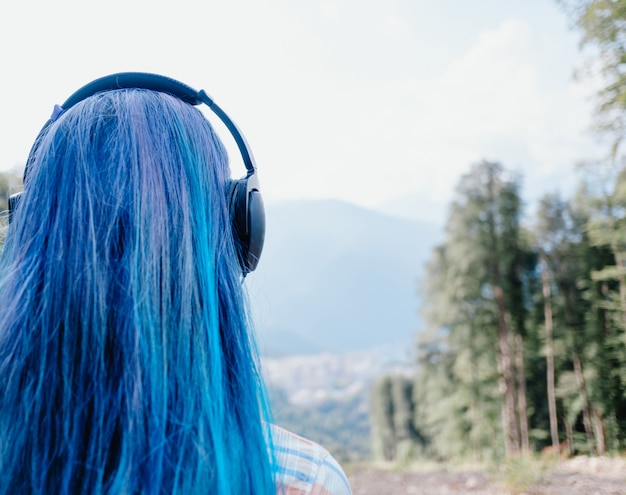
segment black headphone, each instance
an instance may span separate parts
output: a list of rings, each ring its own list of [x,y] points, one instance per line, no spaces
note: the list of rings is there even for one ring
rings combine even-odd
[[[60,107],[56,106],[51,118],[47,121],[35,140],[26,163],[24,175],[24,184],[27,185],[29,169],[37,148],[47,129],[59,115],[81,101],[102,91],[133,88],[150,90],[170,94],[194,106],[204,103],[216,114],[229,130],[237,144],[247,171],[246,176],[240,179],[231,179],[228,189],[229,193],[229,204],[234,236],[239,248],[239,259],[244,275],[256,269],[263,248],[265,233],[265,215],[263,202],[256,173],[256,164],[248,144],[238,127],[204,90],[198,91],[183,83],[169,77],[150,73],[128,72],[114,74],[97,79],[77,90]],[[18,205],[22,192],[9,197],[9,218]]]

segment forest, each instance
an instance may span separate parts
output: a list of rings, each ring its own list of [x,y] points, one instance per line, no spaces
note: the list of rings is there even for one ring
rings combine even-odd
[[[598,164],[571,200],[563,200],[557,193],[543,197],[531,227],[524,226],[520,176],[509,173],[499,163],[481,162],[460,180],[446,225],[446,240],[434,250],[422,283],[423,316],[427,326],[417,342],[419,371],[415,377],[386,377],[377,384],[373,397],[374,453],[385,460],[410,455],[422,455],[441,459],[466,458],[484,460],[551,448],[558,452],[602,454],[623,451],[626,443],[626,172],[598,174]]]
[[[590,0],[559,2],[581,34],[588,61],[583,77],[599,76],[604,83],[598,93],[594,130],[607,146],[606,156],[596,160],[580,157],[578,189],[569,199],[556,192],[544,196],[532,214],[527,213],[522,195],[523,178],[500,163],[489,161],[478,162],[458,181],[445,226],[445,239],[433,252],[420,285],[424,326],[417,343],[418,370],[415,376],[385,376],[376,385],[372,394],[372,449],[375,458],[389,460],[431,459],[488,461],[534,453],[605,455],[626,450],[626,169],[623,148],[626,108],[626,0]]]

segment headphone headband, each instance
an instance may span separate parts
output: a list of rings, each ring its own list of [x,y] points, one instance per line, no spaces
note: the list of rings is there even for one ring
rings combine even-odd
[[[187,85],[169,77],[151,73],[127,72],[113,74],[96,79],[77,90],[60,106],[56,105],[52,116],[46,123],[37,137],[27,160],[24,173],[24,184],[27,184],[29,167],[46,129],[64,112],[83,100],[103,91],[126,89],[145,89],[169,94],[191,105],[196,106],[204,103],[215,113],[228,129],[236,142],[247,171],[245,178],[230,181],[231,185],[228,199],[234,236],[238,241],[239,259],[244,275],[256,269],[263,247],[265,232],[265,216],[263,203],[256,174],[256,164],[248,143],[242,133],[233,121],[213,100],[204,90],[198,91]],[[19,203],[22,192],[9,197],[9,219]]]
[[[204,103],[215,113],[228,129],[236,142],[249,176],[256,171],[256,162],[249,146],[243,134],[234,122],[214,101],[204,90],[196,90],[190,86],[167,76],[149,73],[135,72],[114,73],[97,79],[76,90],[61,106],[60,111],[65,111],[83,100],[100,92],[121,89],[145,89],[170,94],[194,106]]]

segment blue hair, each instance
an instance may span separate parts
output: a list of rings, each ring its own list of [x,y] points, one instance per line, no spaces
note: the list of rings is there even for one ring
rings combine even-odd
[[[227,203],[229,172],[226,151],[200,111],[169,95],[143,90],[117,90],[97,94],[72,107],[46,130],[34,155],[24,194],[12,220],[0,267],[0,494],[30,493],[151,494],[164,493],[275,494],[268,409],[245,299]]]

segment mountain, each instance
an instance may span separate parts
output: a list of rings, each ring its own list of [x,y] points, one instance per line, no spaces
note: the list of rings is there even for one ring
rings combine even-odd
[[[376,211],[393,216],[405,218],[410,218],[424,221],[428,223],[433,223],[443,225],[447,217],[447,199],[443,198],[427,198],[422,194],[416,192],[413,192],[388,199],[375,207]]]
[[[287,201],[268,205],[266,242],[259,268],[246,280],[262,352],[268,355],[307,354],[326,351],[341,352],[369,349],[377,346],[410,344],[419,326],[418,280],[433,247],[442,237],[440,227],[422,221],[391,216],[338,201]]]

